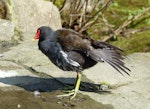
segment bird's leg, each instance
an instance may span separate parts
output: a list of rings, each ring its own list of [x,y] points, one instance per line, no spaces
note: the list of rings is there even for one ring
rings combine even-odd
[[[82,77],[81,73],[77,72],[77,78],[75,86],[74,93],[72,97],[70,98],[73,99],[75,97],[79,89],[81,81],[81,75]]]
[[[68,92],[70,93],[62,95],[57,95],[57,97],[62,97],[71,96],[71,99],[70,97],[71,101],[76,95],[79,89],[81,81],[81,73],[77,72],[77,78],[75,86],[76,87],[72,90]]]

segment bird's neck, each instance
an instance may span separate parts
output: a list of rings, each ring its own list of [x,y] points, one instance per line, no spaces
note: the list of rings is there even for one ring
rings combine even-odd
[[[42,34],[42,36],[40,36],[39,41],[40,42],[47,40],[55,42],[53,41],[56,41],[56,37],[55,32],[48,32],[50,33]]]

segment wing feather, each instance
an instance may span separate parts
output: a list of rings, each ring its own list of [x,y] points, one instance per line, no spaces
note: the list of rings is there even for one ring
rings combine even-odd
[[[120,73],[123,74],[121,71],[122,71],[129,75],[128,71],[130,71],[130,69],[126,67],[124,62],[123,61],[124,58],[121,54],[121,52],[114,49],[102,48],[104,49],[95,49],[91,50],[89,54],[90,54],[91,58],[98,62],[102,60],[105,62],[107,62],[109,64]]]
[[[102,61],[106,62],[112,66],[115,69],[122,74],[121,70],[122,71],[129,75],[128,71],[130,71],[130,69],[126,67],[124,62],[123,61],[124,57],[122,56],[123,52],[124,51],[119,48],[104,42],[94,40],[89,37],[76,32],[71,30],[65,29],[61,29],[57,31],[57,40],[63,49],[63,50],[68,51],[74,50],[78,50],[82,52],[88,57],[97,62],[102,62]]]

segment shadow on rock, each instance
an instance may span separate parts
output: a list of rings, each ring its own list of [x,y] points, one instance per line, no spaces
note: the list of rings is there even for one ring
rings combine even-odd
[[[63,83],[57,80],[62,80],[62,81],[66,80],[68,81],[72,81],[75,79],[73,78],[55,78],[57,79],[51,78],[43,78],[39,77],[23,76],[17,76],[15,77],[10,77],[0,78],[0,82],[4,83],[5,84],[17,86],[22,88],[28,91],[33,91],[37,90],[41,92],[50,92],[56,90],[72,89],[74,85],[75,84],[67,83]],[[80,89],[82,91],[90,92],[94,92],[104,94],[109,94],[112,92],[108,91],[103,91],[99,89],[100,84],[96,84],[87,82],[81,82]]]
[[[0,78],[0,82],[10,85],[18,86],[19,87],[24,88],[24,89],[29,91],[33,91],[37,90],[43,92],[49,92],[55,90],[62,89],[64,87],[63,84],[62,84],[58,82],[54,79],[50,78],[42,78],[38,77],[24,76],[15,76],[17,77],[12,77]]]

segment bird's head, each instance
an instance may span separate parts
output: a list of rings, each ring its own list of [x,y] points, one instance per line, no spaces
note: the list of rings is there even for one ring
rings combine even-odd
[[[46,26],[41,26],[43,27],[38,28],[36,33],[32,40],[33,40],[33,41],[38,39],[41,40],[52,39],[50,38],[54,35],[52,35],[54,32],[50,27]]]

